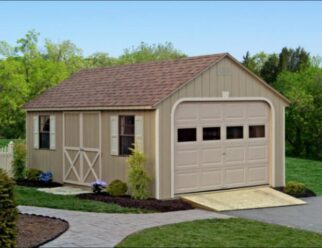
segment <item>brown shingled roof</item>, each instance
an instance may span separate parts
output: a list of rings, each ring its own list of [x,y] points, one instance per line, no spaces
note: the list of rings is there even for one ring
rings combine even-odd
[[[152,62],[111,67],[91,69],[85,69],[80,71],[58,85],[48,90],[25,105],[24,109],[49,109],[72,108],[89,108],[112,107],[143,106],[151,107],[169,95],[175,90],[207,68],[222,58],[227,54],[216,54],[203,56],[185,58],[173,60]]]

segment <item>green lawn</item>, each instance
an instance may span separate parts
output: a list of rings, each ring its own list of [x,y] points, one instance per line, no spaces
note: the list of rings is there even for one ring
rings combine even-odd
[[[116,204],[109,204],[101,202],[81,199],[77,198],[74,196],[70,196],[56,195],[38,191],[35,188],[19,186],[16,186],[16,199],[18,205],[23,205],[43,207],[73,210],[93,212],[112,213],[138,213],[149,212],[139,209],[122,207]]]
[[[221,220],[218,219],[195,221],[147,229],[129,236],[118,245],[118,247],[322,247],[322,235],[320,234],[275,225],[235,218],[231,219]]]
[[[286,182],[289,181],[296,181],[304,183],[306,187],[312,190],[318,195],[322,195],[322,161],[307,160],[303,159],[293,158],[286,158]]]

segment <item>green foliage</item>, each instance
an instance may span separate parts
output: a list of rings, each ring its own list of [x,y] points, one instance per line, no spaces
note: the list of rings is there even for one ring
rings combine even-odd
[[[121,181],[122,180],[113,180],[109,185],[107,189],[107,193],[108,193],[112,196],[123,196],[127,192],[128,188],[126,183]]]
[[[16,220],[18,212],[16,206],[14,196],[14,183],[4,171],[0,168],[0,247],[8,248],[15,247],[16,241]]]
[[[298,72],[283,72],[278,78],[274,86],[292,102],[286,110],[286,128],[287,154],[294,156],[311,158],[322,160],[322,78],[322,68],[309,68]]]
[[[146,160],[146,156],[140,151],[139,152],[138,148],[133,148],[135,149],[131,149],[132,153],[129,157],[128,160],[129,168],[128,175],[128,179],[129,189],[131,196],[135,199],[147,199],[150,195],[148,187],[149,187],[149,183],[151,179],[148,175],[144,167],[144,164]]]
[[[45,40],[44,49],[38,45],[39,35],[35,30],[31,30],[13,46],[4,41],[0,41],[0,137],[9,138],[24,138],[25,132],[25,113],[22,107],[25,103],[29,101],[48,89],[54,86],[82,68],[89,68],[137,63],[154,60],[160,60],[177,58],[185,56],[183,53],[175,49],[171,43],[152,45],[142,43],[137,47],[125,50],[123,55],[117,58],[110,57],[107,53],[98,52],[87,57],[83,57],[82,50],[70,41],[66,40],[59,43],[55,43],[50,40]]]
[[[28,180],[34,181],[38,181],[39,179],[39,177],[42,172],[41,170],[34,168],[28,168],[27,171],[26,176]]]
[[[284,188],[284,192],[291,195],[295,195],[303,193],[306,189],[304,184],[302,183],[291,181],[289,182],[288,182]]]
[[[14,146],[14,159],[13,157],[12,165],[14,177],[15,180],[20,180],[25,178],[26,170],[26,164],[25,166],[26,160],[26,145],[23,143],[15,143]]]

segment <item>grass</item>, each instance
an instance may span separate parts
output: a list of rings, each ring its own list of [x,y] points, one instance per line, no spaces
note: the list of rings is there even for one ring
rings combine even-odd
[[[299,182],[304,183],[306,187],[312,190],[318,195],[322,195],[322,161],[307,160],[305,159],[292,158],[288,157],[287,159],[286,157],[286,182],[291,181],[295,181]]]
[[[144,230],[135,234],[131,235],[121,242],[117,247],[206,247],[322,247],[322,235],[316,233],[275,225],[235,218],[222,220],[216,219],[195,221],[158,227]]]
[[[140,209],[122,207],[116,204],[109,204],[101,202],[88,200],[80,199],[74,196],[56,195],[38,191],[34,188],[21,186],[16,186],[16,199],[18,205],[22,205],[42,207],[72,210],[93,212],[108,213],[138,213],[151,212]]]

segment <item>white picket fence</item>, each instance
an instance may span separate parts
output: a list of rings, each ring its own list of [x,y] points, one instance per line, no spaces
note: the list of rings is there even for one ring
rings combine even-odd
[[[4,147],[0,148],[0,168],[5,170],[9,175],[12,175],[12,168],[11,164],[13,159],[13,145],[14,145],[12,141],[10,141],[8,145]]]

